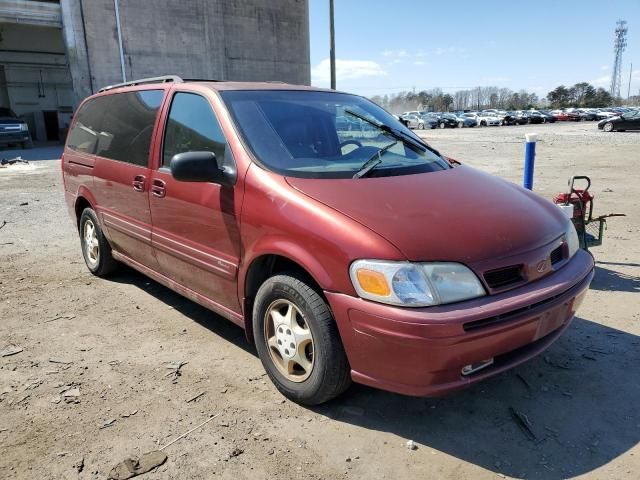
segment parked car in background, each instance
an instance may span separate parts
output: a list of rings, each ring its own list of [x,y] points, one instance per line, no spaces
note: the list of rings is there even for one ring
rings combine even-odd
[[[606,132],[632,130],[640,130],[640,111],[629,111],[621,115],[604,119],[598,123],[598,128]]]
[[[64,194],[88,271],[97,276],[106,276],[122,262],[243,328],[271,381],[284,396],[303,405],[318,405],[343,393],[353,381],[406,395],[433,396],[455,391],[510,369],[543,352],[567,330],[594,277],[594,258],[580,247],[575,227],[555,205],[538,195],[505,180],[448,159],[368,99],[355,95],[287,84],[191,81],[168,76],[109,87],[83,101],[74,117],[61,160]],[[349,115],[366,123],[377,133],[336,131],[336,115]],[[136,319],[135,310],[113,328],[128,328]],[[241,368],[212,362],[207,367],[214,378],[217,368]],[[95,288],[109,288],[107,281]]]
[[[503,117],[503,125],[507,125],[510,126],[515,125],[517,124],[517,120],[515,114],[516,113],[512,111],[508,111],[504,113],[506,113]]]
[[[439,115],[438,123],[438,127],[443,129],[446,128],[455,128],[459,126],[459,119],[454,114],[450,113],[443,113]]]
[[[16,115],[10,108],[0,107],[0,145],[17,145],[23,148],[32,148],[33,144],[27,123]]]
[[[546,117],[540,112],[534,110],[530,110],[525,112],[528,118],[528,123],[533,124],[541,124],[546,122]]]
[[[537,112],[544,117],[544,123],[555,123],[556,119],[551,112],[551,111],[546,110],[542,110]]]
[[[466,114],[462,113],[460,114],[455,114],[456,117],[458,121],[458,127],[461,128],[465,128],[463,127],[469,128],[476,127],[478,124],[476,118],[473,116],[467,116]]]
[[[439,119],[438,115],[432,112],[427,112],[429,113],[423,113],[422,112],[421,117],[424,123],[424,128],[427,129],[433,129],[437,127],[439,123]]]
[[[563,110],[558,109],[556,110],[551,111],[551,115],[555,118],[556,121],[565,121],[569,120],[569,115],[568,117],[567,113]]]
[[[617,116],[618,114],[608,109],[599,109],[596,115],[598,119],[604,119]]]
[[[594,121],[598,119],[597,113],[595,110],[586,108],[579,108],[578,111],[580,115],[581,120],[586,121]]]
[[[575,108],[567,108],[569,109],[564,109],[564,111],[567,117],[566,121],[581,121],[582,119],[581,111]]]
[[[524,125],[530,123],[529,121],[529,117],[527,113],[521,110],[513,112],[513,114],[515,119],[515,123],[519,125]]]
[[[403,122],[409,129],[417,129],[421,130],[425,128],[425,123],[421,116],[417,114],[405,114],[400,117],[405,121]]]
[[[477,116],[478,125],[482,127],[487,126],[500,126],[504,124],[503,118],[494,113],[490,112],[480,112]]]

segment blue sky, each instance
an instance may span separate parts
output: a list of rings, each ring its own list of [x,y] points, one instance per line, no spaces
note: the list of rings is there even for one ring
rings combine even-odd
[[[551,89],[561,84],[570,85],[584,80],[608,90],[613,62],[613,39],[616,20],[624,18],[628,23],[628,45],[623,57],[623,97],[627,94],[630,62],[634,63],[631,90],[633,96],[640,88],[640,0],[540,0],[524,1],[506,0],[439,2],[428,0],[335,0],[337,89],[366,95],[385,94],[414,88],[418,90],[440,87],[446,92],[480,85],[506,87],[517,90],[523,88],[543,96]],[[329,25],[328,0],[309,0],[312,84],[319,86],[329,86]]]

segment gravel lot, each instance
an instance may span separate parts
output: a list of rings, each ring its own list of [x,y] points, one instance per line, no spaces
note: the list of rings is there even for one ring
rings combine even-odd
[[[1,478],[105,478],[113,466],[126,458],[159,448],[217,413],[216,419],[165,449],[169,459],[147,478],[227,478],[392,479],[593,478],[636,478],[640,467],[640,294],[640,225],[638,209],[638,165],[640,161],[640,132],[604,134],[592,122],[533,126],[420,131],[440,151],[470,165],[517,182],[521,182],[524,132],[540,133],[534,190],[547,198],[564,189],[570,174],[589,174],[593,179],[597,213],[622,212],[629,216],[610,220],[605,245],[593,250],[597,260],[597,275],[578,317],[565,335],[544,355],[508,373],[448,397],[437,399],[408,398],[355,385],[342,398],[318,409],[306,409],[283,399],[268,381],[252,346],[248,345],[240,329],[139,274],[126,269],[108,281],[90,276],[83,263],[76,232],[64,206],[59,162],[56,149],[26,151],[37,162],[0,169],[0,224],[7,222],[0,230],[0,350],[13,344],[23,351],[0,358],[0,466]],[[528,437],[511,416],[510,407],[527,416],[534,437]],[[172,362],[187,362],[176,377],[166,366]],[[416,451],[404,446],[409,438],[417,443]],[[19,152],[0,152],[5,158]]]

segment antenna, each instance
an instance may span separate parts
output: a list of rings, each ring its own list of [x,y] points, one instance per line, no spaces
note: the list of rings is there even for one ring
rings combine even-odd
[[[620,94],[622,79],[621,77],[622,73],[622,54],[627,45],[626,37],[628,32],[627,22],[624,20],[618,20],[616,24],[614,43],[614,51],[615,55],[611,81],[610,92],[614,98],[619,98]]]

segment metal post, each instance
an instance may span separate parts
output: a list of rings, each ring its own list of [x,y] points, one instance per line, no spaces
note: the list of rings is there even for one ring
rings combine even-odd
[[[120,62],[122,78],[122,83],[127,81],[126,77],[124,57],[122,37],[119,10],[118,0],[114,0],[115,15],[117,32],[117,36],[119,48]]]
[[[532,190],[533,184],[534,168],[535,160],[535,150],[537,137],[537,133],[530,133],[525,135],[526,142],[525,151],[525,160],[523,182],[523,186],[527,189]]]
[[[329,0],[330,16],[330,55],[331,85],[331,89],[336,90],[336,76],[335,53],[335,40],[334,17],[334,0]]]
[[[627,99],[631,98],[630,97],[630,90],[632,77],[633,69],[633,65],[631,62],[630,67],[629,79],[628,88],[628,92]]]

